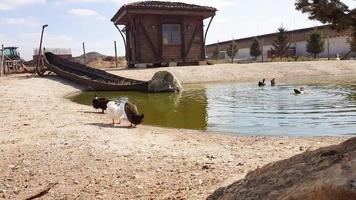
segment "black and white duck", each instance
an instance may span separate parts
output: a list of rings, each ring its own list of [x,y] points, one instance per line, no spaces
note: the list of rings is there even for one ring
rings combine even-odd
[[[274,77],[271,81],[271,86],[275,86],[276,84],[275,78]]]
[[[104,112],[107,108],[107,104],[109,101],[109,100],[103,97],[99,97],[96,95],[95,95],[92,101],[92,104],[95,109],[102,109],[102,113],[104,113]]]
[[[294,89],[294,93],[297,94],[304,94],[304,88],[302,87],[300,87],[299,91],[298,89]]]

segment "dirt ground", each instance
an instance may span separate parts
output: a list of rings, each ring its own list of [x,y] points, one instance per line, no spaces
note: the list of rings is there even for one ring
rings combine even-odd
[[[64,97],[77,92],[80,88],[53,76],[45,78],[29,77],[23,74],[0,78],[0,192],[0,199],[25,199],[39,193],[52,183],[57,183],[41,199],[204,199],[216,189],[229,184],[243,177],[247,172],[274,161],[281,160],[302,152],[344,141],[348,137],[287,137],[245,136],[178,129],[171,129],[139,125],[137,128],[129,128],[125,121],[120,125],[111,126],[111,120],[89,106],[75,104]],[[225,69],[220,69],[224,66],[206,66],[216,72],[220,70],[220,77],[225,73],[244,76],[246,73],[255,75],[246,79],[254,79],[262,73],[258,70],[240,74],[243,70],[237,67],[235,72],[230,65]],[[217,75],[208,79],[202,73],[197,79],[194,72],[205,66],[199,66],[198,68],[184,69],[176,75],[179,79],[185,73],[191,77],[184,77],[182,82],[197,82],[201,79],[210,80],[216,80]],[[120,75],[124,74],[136,78],[147,78],[158,69],[117,71]],[[345,64],[341,67],[334,67],[337,72],[344,71],[346,75],[356,71],[356,61],[350,64]],[[300,68],[285,73],[286,68],[273,67],[277,74],[296,74],[307,71]],[[328,70],[335,66],[332,62],[324,68]],[[234,81],[244,81],[245,78],[238,78]],[[178,71],[179,67],[166,69]],[[308,64],[307,69],[315,73]]]

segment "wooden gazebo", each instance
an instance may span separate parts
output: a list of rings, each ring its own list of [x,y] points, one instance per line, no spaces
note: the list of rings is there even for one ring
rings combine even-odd
[[[205,40],[211,22],[215,15],[216,8],[175,2],[149,1],[143,2],[139,2],[127,4],[121,7],[111,20],[120,32],[125,45],[126,58],[130,67],[140,64],[147,64],[155,66],[164,66],[173,63],[179,65],[198,64],[205,60]],[[210,18],[209,24],[204,33],[204,28],[203,19]],[[123,29],[119,29],[119,25],[125,25]]]

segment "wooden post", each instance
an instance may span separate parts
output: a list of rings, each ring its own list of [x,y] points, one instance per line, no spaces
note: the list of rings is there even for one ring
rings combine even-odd
[[[85,43],[84,42],[82,43],[83,51],[84,65],[86,65],[86,56],[85,47]]]
[[[220,56],[220,51],[219,44],[219,40],[218,40],[216,48],[217,49],[217,53],[216,60],[219,60]],[[226,57],[225,55],[224,60]]]
[[[213,15],[210,19],[210,20],[204,34],[203,39],[203,45],[204,47],[203,52],[204,56],[204,60],[206,60],[206,42],[207,34],[208,32],[213,19],[214,19],[215,15]]]
[[[116,68],[118,68],[118,64],[117,53],[117,48],[116,41],[114,41],[115,55],[115,64]]]
[[[44,67],[45,67],[44,59],[44,55],[46,52],[46,48],[42,48],[43,55],[41,57],[41,67],[42,67],[44,71],[42,73],[46,72],[45,71]]]
[[[215,16],[214,14],[210,19],[209,23],[204,35],[204,44],[205,46],[206,40],[207,34],[209,30],[211,23]]]
[[[115,26],[119,32],[123,40],[125,48],[125,57],[128,63],[129,59],[128,46],[128,44],[124,36],[124,34],[127,36],[125,37],[128,37],[127,32],[127,28],[126,30],[126,33],[124,33],[123,33],[118,26],[118,25],[115,24]]]
[[[41,76],[42,74],[42,73],[39,69],[39,64],[41,57],[42,49],[42,45],[44,30],[48,25],[46,24],[42,26],[42,30],[41,34],[40,45],[38,51],[37,62],[36,69],[36,73]]]
[[[4,46],[2,43],[1,50],[2,48],[1,53],[2,51],[1,56],[0,71],[0,76],[4,75],[3,74],[4,64]]]
[[[233,37],[231,51],[232,51],[231,54],[231,63],[234,63],[235,51],[235,42]]]
[[[297,50],[297,44],[295,40],[294,42],[294,48],[295,46],[294,52],[295,50],[294,55],[295,61],[299,60],[298,59]]]
[[[261,55],[261,62],[264,62],[264,51],[263,47],[264,43],[263,45],[264,41],[263,43],[263,37],[260,41]]]
[[[327,57],[329,61],[330,59],[330,45],[329,34],[328,29],[326,26],[323,30],[323,35],[326,36],[327,46]]]
[[[85,44],[86,43],[82,42],[83,54],[83,59],[84,63],[82,64],[86,65],[86,57]]]
[[[330,43],[329,39],[329,35],[327,35],[327,56],[329,61],[330,59],[330,48],[329,41]]]

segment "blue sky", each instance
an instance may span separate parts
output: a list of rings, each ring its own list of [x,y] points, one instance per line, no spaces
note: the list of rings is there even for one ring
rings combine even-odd
[[[124,54],[123,43],[119,34],[110,19],[123,4],[134,2],[130,0],[0,0],[0,44],[7,46],[19,46],[22,56],[26,59],[32,58],[33,48],[37,48],[39,44],[40,33],[42,24],[49,24],[45,32],[44,45],[48,48],[71,48],[74,56],[82,54],[82,42],[86,43],[87,52],[92,51],[96,51],[108,55],[114,55],[113,42],[115,39],[118,44],[118,51],[120,55]],[[307,15],[294,10],[294,0],[184,0],[182,2],[204,5],[214,6],[219,10],[208,34],[207,43],[228,40],[234,38],[239,38],[274,32],[281,25],[290,30],[320,25],[318,21],[309,21]],[[356,8],[356,0],[341,0],[351,8]]]

